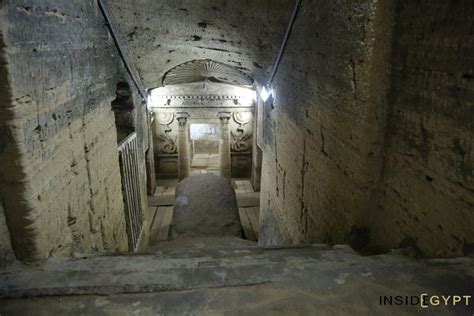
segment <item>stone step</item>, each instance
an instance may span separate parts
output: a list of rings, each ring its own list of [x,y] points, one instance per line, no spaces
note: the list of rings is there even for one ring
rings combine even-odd
[[[237,249],[203,249],[168,251],[145,255],[96,256],[75,260],[52,259],[40,268],[21,266],[13,266],[0,273],[0,298],[94,294],[99,295],[125,293],[139,293],[184,290],[200,288],[215,288],[279,282],[304,282],[306,273],[319,273],[326,271],[321,276],[334,269],[334,262],[341,264],[348,261],[356,262],[360,257],[347,247],[329,249],[320,245],[297,248],[286,248],[264,249],[258,247]]]
[[[190,236],[186,237],[180,237],[166,241],[154,242],[150,242],[148,253],[160,254],[165,256],[174,255],[182,253],[186,254],[193,253],[193,256],[200,256],[210,252],[217,252],[223,250],[230,250],[228,249],[241,250],[259,248],[258,244],[255,242],[235,237],[223,237],[201,236]]]

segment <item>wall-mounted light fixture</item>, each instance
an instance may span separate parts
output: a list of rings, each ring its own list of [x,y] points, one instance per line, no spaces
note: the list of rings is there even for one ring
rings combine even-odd
[[[273,89],[269,86],[271,85],[266,85],[262,87],[260,94],[261,99],[265,102],[273,95]]]

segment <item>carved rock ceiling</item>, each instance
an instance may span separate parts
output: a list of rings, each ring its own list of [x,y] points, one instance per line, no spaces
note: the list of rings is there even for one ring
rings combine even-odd
[[[164,74],[169,70],[188,61],[200,59],[210,59],[234,67],[258,81],[263,82],[267,79],[285,32],[295,1],[290,0],[128,0],[109,0],[108,4],[119,28],[132,60],[147,88],[161,87]]]

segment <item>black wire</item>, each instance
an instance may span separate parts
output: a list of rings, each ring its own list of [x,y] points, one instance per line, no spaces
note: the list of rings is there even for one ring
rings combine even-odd
[[[266,84],[271,84],[275,76],[282,58],[284,52],[295,21],[302,2],[302,0],[297,0],[296,4],[293,11],[288,27],[286,31],[284,39],[280,48],[280,50],[276,60],[273,66],[272,72],[269,80]]]
[[[98,4],[102,14],[105,20],[105,24],[108,28],[118,50],[120,56],[129,75],[144,101],[146,102],[147,98],[147,94],[139,83],[134,73],[132,66],[129,62],[127,56],[120,39],[116,33],[110,17],[106,7],[102,0],[98,0]]]

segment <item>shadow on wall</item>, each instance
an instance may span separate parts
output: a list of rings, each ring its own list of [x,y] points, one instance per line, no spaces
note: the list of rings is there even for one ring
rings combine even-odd
[[[397,2],[392,61],[392,72],[391,107],[389,115],[383,189],[384,193],[383,209],[377,215],[372,237],[387,247],[402,247],[408,243],[419,249],[425,256],[436,257],[461,256],[467,254],[474,243],[474,156],[473,98],[474,84],[472,69],[474,61],[471,53],[474,49],[472,38],[472,19],[474,8],[472,1],[445,1],[439,2],[402,0]]]
[[[118,144],[130,134],[135,131],[135,112],[133,100],[132,92],[128,83],[123,81],[117,83],[116,92],[116,99],[112,103],[112,109],[114,113],[117,130]]]
[[[10,239],[10,235],[6,221],[6,219],[2,203],[0,201],[0,269],[3,264],[7,264],[15,260],[15,258],[11,244]]]

